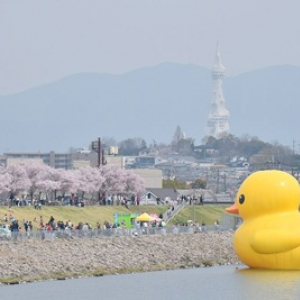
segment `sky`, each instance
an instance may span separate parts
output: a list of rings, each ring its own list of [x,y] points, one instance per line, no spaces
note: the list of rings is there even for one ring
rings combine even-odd
[[[185,64],[195,64],[210,68],[213,63],[217,41],[219,41],[222,59],[228,77],[269,66],[283,64],[300,65],[300,0],[141,0],[17,0],[0,0],[0,95],[12,94],[77,73],[86,72],[108,73],[119,74],[143,67],[149,67],[165,62],[173,62]]]

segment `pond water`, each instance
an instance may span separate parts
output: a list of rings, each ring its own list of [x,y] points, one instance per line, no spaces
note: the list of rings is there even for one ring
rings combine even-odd
[[[1,300],[11,299],[42,300],[54,299],[75,300],[108,299],[112,300],[116,299],[131,300],[140,299],[144,300],[165,299],[179,300],[188,299],[201,299],[210,300],[214,299],[249,300],[255,299],[274,300],[288,299],[289,300],[300,299],[300,272],[296,271],[278,271],[256,270],[249,269],[244,266],[215,266],[217,267],[200,268],[121,275],[114,275],[90,278],[85,278],[61,281],[53,281],[30,283],[9,286],[5,285],[0,285],[0,294]]]

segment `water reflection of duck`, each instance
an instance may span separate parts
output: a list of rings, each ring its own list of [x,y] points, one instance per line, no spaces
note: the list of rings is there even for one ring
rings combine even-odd
[[[238,214],[242,217],[244,222],[237,230],[234,237],[234,248],[240,260],[247,265],[254,268],[285,269],[300,269],[300,216],[299,211],[300,189],[297,180],[291,175],[285,172],[274,170],[256,172],[250,175],[242,184],[238,192],[234,205],[226,209],[228,212]]]

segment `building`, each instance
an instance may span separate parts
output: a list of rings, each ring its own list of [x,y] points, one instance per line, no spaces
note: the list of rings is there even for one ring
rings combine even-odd
[[[49,151],[51,152],[44,152],[46,153],[38,152],[18,152],[4,153],[2,157],[1,161],[4,166],[6,166],[13,163],[19,163],[19,162],[31,160],[40,161],[51,167],[56,168],[67,169],[71,169],[73,168],[72,161],[72,153],[56,153],[53,151]]]
[[[83,153],[84,152],[64,153],[56,153],[53,151],[48,152],[15,152],[5,153],[0,156],[0,165],[7,166],[14,163],[18,163],[29,160],[38,162],[42,162],[51,167],[58,169],[64,169],[66,170],[89,166],[98,167],[98,157],[97,153],[93,152]],[[105,157],[106,163],[116,165],[121,168],[125,167],[124,166],[124,158],[121,156],[107,155]]]
[[[229,117],[229,112],[225,106],[225,99],[224,99],[222,86],[225,69],[221,61],[219,44],[218,42],[214,65],[213,65],[212,69],[213,93],[212,100],[206,128],[205,133],[207,137],[211,136],[218,139],[229,134],[229,125],[228,121]]]
[[[132,169],[132,171],[143,178],[145,182],[145,187],[148,188],[162,188],[163,180],[163,178],[162,171],[157,169]]]
[[[155,205],[164,204],[170,204],[177,200],[180,196],[180,195],[175,189],[165,188],[147,188],[145,193],[141,198],[141,204],[145,204],[147,205],[151,204]]]

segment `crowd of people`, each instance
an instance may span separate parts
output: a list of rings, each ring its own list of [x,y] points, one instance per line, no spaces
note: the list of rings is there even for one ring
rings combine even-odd
[[[93,226],[88,222],[78,222],[77,224],[73,224],[72,220],[62,221],[60,220],[56,221],[52,215],[47,221],[41,214],[39,218],[35,217],[32,221],[23,219],[21,223],[10,214],[5,213],[3,220],[5,224],[8,224],[8,228],[13,232],[23,232],[30,233],[35,229],[38,231],[44,231],[48,232],[60,230],[69,230],[86,231],[94,229],[100,231],[100,230],[121,228],[126,229],[127,228],[126,224],[124,220],[118,223],[105,221],[101,224],[100,220],[96,222],[95,226]],[[157,227],[166,226],[161,221],[159,222],[155,221],[148,225],[153,227]],[[147,226],[145,222],[138,224],[140,227]]]
[[[22,224],[11,215],[4,214],[4,221],[8,226],[11,232],[24,233],[28,235],[35,229],[38,231],[48,232],[69,230],[76,231],[88,232],[89,230],[93,230],[99,233],[103,230],[116,229],[128,229],[124,220],[119,223],[112,223],[105,220],[102,225],[99,220],[93,227],[89,222],[78,222],[78,224],[73,224],[72,220],[62,221],[56,221],[52,215],[46,222],[41,214],[38,220],[35,216],[34,221],[30,221],[23,219]],[[136,228],[144,230],[146,232],[152,228],[163,228],[167,225],[160,214],[160,218],[158,221],[146,222],[139,222],[136,227]],[[200,223],[191,221],[183,224],[177,224],[173,225],[173,232],[177,232],[175,230],[181,227],[191,227],[195,229],[195,232],[206,231],[206,225],[203,221],[200,225]],[[219,228],[219,222],[217,219],[214,223],[215,230]]]
[[[25,233],[32,232],[34,229],[39,230],[49,231],[69,229],[84,230],[88,230],[93,228],[88,222],[80,222],[75,226],[69,219],[65,222],[61,221],[56,221],[52,215],[46,222],[42,214],[39,218],[39,220],[36,216],[33,220],[34,221],[23,219],[21,224],[12,214],[5,213],[3,220],[5,224],[7,224],[9,229],[13,232],[27,232]],[[100,229],[101,227],[100,222],[97,222],[96,226]]]
[[[72,231],[73,233],[80,232],[84,233],[88,233],[88,231],[93,231],[94,233],[101,234],[109,233],[109,230],[114,229],[128,229],[124,220],[122,220],[118,223],[105,221],[102,224],[99,220],[94,226],[88,222],[79,222],[75,224],[70,220],[64,221],[66,222],[60,220],[56,221],[52,215],[49,219],[45,220],[41,214],[38,218],[34,217],[33,221],[23,219],[21,223],[10,214],[4,214],[4,221],[12,233],[23,233],[29,236],[33,234],[33,231],[38,232],[51,232]],[[161,213],[158,219],[150,222],[139,222],[133,227],[139,230],[143,233],[147,233],[152,232],[151,229],[158,229],[165,228],[166,224]],[[189,226],[192,224],[184,224],[180,225],[178,224],[173,226],[177,228],[184,226]]]

